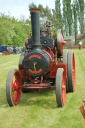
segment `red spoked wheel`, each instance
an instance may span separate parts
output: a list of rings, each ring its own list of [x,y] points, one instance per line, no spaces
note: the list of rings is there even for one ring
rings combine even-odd
[[[13,106],[18,104],[20,100],[21,94],[21,89],[18,87],[21,86],[21,80],[20,75],[17,69],[11,69],[8,74],[6,82],[6,93],[7,101],[9,105],[9,106]]]
[[[9,55],[9,51],[7,51],[7,55]]]
[[[72,50],[69,50],[68,55],[68,82],[69,90],[70,92],[74,92],[75,90],[76,82],[75,69],[75,59],[74,54]]]
[[[56,101],[58,105],[58,107],[63,107],[65,105],[66,97],[66,79],[64,79],[64,73],[63,68],[59,68],[57,71],[56,76]]]
[[[6,51],[3,51],[2,55],[3,53],[3,55],[7,55]]]

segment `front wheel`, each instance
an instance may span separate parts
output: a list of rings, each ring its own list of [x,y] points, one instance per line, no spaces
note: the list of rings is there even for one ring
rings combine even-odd
[[[21,94],[21,89],[18,87],[21,86],[21,80],[20,75],[17,69],[11,69],[8,74],[6,82],[6,93],[7,101],[9,105],[9,106],[13,106],[18,104],[20,100]]]
[[[64,73],[63,68],[59,68],[57,71],[56,76],[56,101],[58,105],[58,107],[63,107],[65,103],[66,99],[66,79],[64,77]]]

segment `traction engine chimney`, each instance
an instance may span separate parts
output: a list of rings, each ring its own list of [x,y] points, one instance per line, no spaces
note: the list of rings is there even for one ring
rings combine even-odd
[[[41,48],[40,39],[40,26],[39,15],[40,9],[36,8],[36,9],[31,8],[33,9],[30,9],[31,17],[32,33],[32,49],[40,49]]]

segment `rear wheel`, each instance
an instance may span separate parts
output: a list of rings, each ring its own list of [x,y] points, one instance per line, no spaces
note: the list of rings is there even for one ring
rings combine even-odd
[[[68,59],[67,61],[68,57],[68,50],[64,50],[63,57],[63,63],[66,63],[67,65],[68,68]],[[68,81],[68,71],[67,71],[66,84],[66,92],[69,92]],[[67,70],[68,70],[68,69],[67,68]]]
[[[63,68],[59,68],[57,71],[56,76],[56,101],[58,105],[58,107],[63,107],[65,103],[66,99],[66,80],[64,78],[64,73]]]
[[[21,80],[20,75],[17,69],[11,69],[8,74],[6,82],[6,93],[7,101],[9,105],[9,106],[13,106],[18,104],[20,100],[21,94],[21,89],[18,87],[21,86]]]
[[[68,53],[68,82],[69,90],[70,92],[74,92],[75,90],[75,85],[76,81],[75,78],[76,80],[75,73],[75,59],[74,54],[72,50],[69,50]]]

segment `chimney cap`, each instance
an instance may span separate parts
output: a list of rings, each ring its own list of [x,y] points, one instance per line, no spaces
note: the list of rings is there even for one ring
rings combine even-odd
[[[31,13],[34,12],[40,12],[40,9],[38,8],[32,8],[30,9],[29,9]]]

